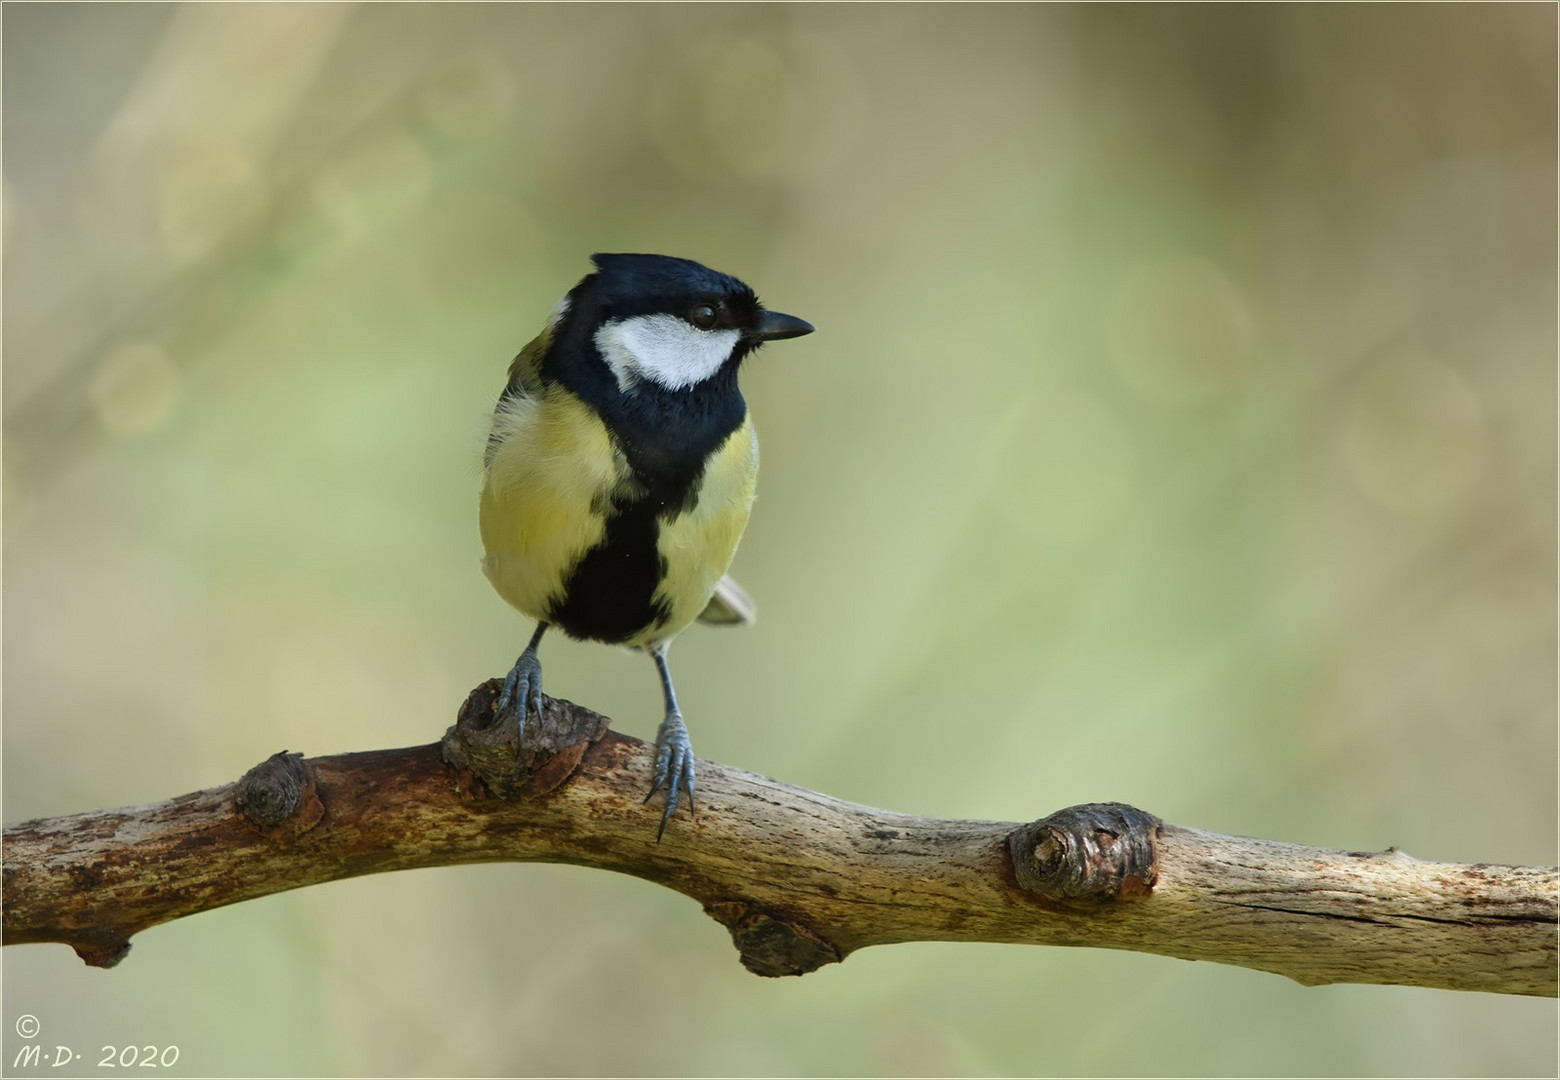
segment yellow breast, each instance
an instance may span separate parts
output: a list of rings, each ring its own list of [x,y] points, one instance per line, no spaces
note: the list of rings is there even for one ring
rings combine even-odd
[[[550,621],[549,611],[562,600],[569,577],[586,554],[603,542],[613,501],[631,499],[642,489],[595,411],[556,383],[536,394],[507,398],[495,419],[494,436],[480,501],[480,526],[485,552],[482,569],[501,597],[524,614],[539,621]],[[622,641],[635,647],[670,638],[691,623],[705,609],[716,583],[727,570],[747,522],[756,487],[757,445],[751,422],[747,418],[708,459],[694,506],[670,520],[657,518],[656,549],[664,568],[653,598],[666,619],[652,622],[647,610],[644,629]]]
[[[657,545],[666,565],[666,574],[656,594],[672,614],[667,626],[635,644],[671,637],[694,621],[707,605],[717,582],[727,571],[748,520],[755,494],[758,460],[756,433],[748,416],[709,460],[703,477],[696,507],[671,521],[662,521]]]
[[[550,602],[561,594],[565,578],[581,556],[601,540],[605,525],[600,510],[627,483],[628,467],[595,412],[569,392],[554,384],[540,395],[506,398],[495,418],[493,443],[480,500],[480,529],[484,547],[483,571],[502,598],[532,619],[544,620]]]

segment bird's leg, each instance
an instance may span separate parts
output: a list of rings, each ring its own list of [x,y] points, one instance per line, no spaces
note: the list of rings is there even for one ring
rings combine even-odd
[[[549,623],[539,622],[529,643],[505,678],[502,692],[498,702],[498,712],[501,717],[514,707],[519,733],[523,736],[525,722],[529,713],[534,710],[540,722],[542,704],[541,695],[541,667],[538,654],[539,643]]]
[[[661,642],[648,647],[661,679],[666,707],[665,717],[659,727],[656,738],[656,760],[652,786],[644,802],[649,801],[661,787],[666,787],[666,803],[657,834],[658,843],[677,806],[680,793],[686,793],[690,813],[694,813],[695,764],[689,736],[677,703],[666,656],[667,643]]]

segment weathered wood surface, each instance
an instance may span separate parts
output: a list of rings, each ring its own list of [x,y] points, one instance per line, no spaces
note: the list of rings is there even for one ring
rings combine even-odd
[[[1171,825],[1127,805],[1091,803],[1027,824],[921,818],[857,805],[722,765],[700,760],[697,818],[679,813],[662,843],[653,842],[660,808],[643,802],[651,748],[609,731],[604,718],[566,702],[548,700],[542,723],[532,721],[519,754],[515,726],[491,722],[495,682],[476,690],[443,744],[309,759],[279,754],[232,784],[150,805],[22,823],[4,833],[4,942],[66,942],[89,963],[109,967],[123,956],[135,932],[198,911],[311,884],[382,871],[486,861],[558,861],[635,875],[687,894],[731,932],[745,966],[762,975],[802,974],[866,946],[918,940],[975,941],[1118,948],[1267,969],[1307,984],[1359,981],[1549,996],[1556,995],[1557,869],[1424,862],[1402,854],[1345,852],[1222,835]]]

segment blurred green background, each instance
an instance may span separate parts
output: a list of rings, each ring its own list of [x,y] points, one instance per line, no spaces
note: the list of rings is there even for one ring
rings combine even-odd
[[[752,632],[690,630],[675,650],[679,690],[699,754],[868,804],[933,815],[1028,820],[1077,801],[1124,799],[1180,824],[1356,850],[1398,845],[1423,859],[1556,862],[1556,14],[1553,6],[1057,6],[5,5],[4,9],[4,817],[8,821],[144,802],[226,782],[280,748],[318,754],[434,741],[471,685],[507,670],[531,630],[477,571],[476,492],[485,419],[510,359],[600,249],[676,253],[738,275],[820,333],[756,357],[743,382],[764,443],[761,497],[734,570],[761,606]],[[4,950],[5,1061],[18,1014],[38,1015],[44,1044],[98,1045],[178,1044],[183,1074],[1554,1074],[1557,1033],[1553,1002],[1372,986],[1305,989],[1269,974],[1118,952],[937,944],[871,949],[801,980],[760,981],[740,969],[726,934],[683,897],[629,878],[559,866],[500,865],[375,876],[246,903],[151,930],[115,971],[89,970],[59,945]],[[644,658],[557,638],[544,650],[548,688],[650,737],[661,705]]]

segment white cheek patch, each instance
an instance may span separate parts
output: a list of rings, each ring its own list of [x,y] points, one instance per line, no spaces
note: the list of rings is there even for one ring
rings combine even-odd
[[[673,390],[690,387],[711,377],[730,357],[740,338],[740,331],[734,329],[700,330],[675,315],[653,314],[606,322],[595,334],[595,343],[614,373],[620,389],[625,391],[642,378]]]

